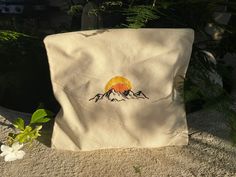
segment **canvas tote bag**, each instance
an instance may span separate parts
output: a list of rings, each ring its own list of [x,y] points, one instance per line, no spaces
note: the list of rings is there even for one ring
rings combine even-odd
[[[186,145],[188,142],[188,133],[184,105],[178,89],[179,81],[184,77],[190,58],[194,32],[190,29],[108,29],[106,30],[97,30],[74,32],[47,36],[44,41],[46,46],[50,68],[52,84],[55,96],[61,105],[61,109],[56,117],[52,139],[52,147],[58,149],[77,151],[78,150],[91,150],[108,148],[157,147],[172,145]]]

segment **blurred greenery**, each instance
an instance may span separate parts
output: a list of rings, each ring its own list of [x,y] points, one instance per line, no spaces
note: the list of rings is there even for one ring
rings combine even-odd
[[[57,104],[53,96],[52,92],[52,88],[50,83],[49,70],[44,46],[41,39],[37,37],[30,36],[16,32],[10,31],[0,31],[0,53],[1,57],[0,64],[0,105],[17,110],[27,112],[32,112],[41,102],[46,104],[45,106],[53,110],[57,110],[58,108]]]

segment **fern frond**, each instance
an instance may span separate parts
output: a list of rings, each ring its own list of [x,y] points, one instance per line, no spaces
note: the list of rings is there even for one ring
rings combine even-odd
[[[126,16],[126,22],[128,23],[127,27],[132,28],[139,28],[144,27],[147,22],[151,20],[155,20],[159,18],[159,17],[156,13],[156,9],[152,7],[154,6],[148,5],[136,5],[138,6],[134,6],[130,7],[124,11],[124,15]]]

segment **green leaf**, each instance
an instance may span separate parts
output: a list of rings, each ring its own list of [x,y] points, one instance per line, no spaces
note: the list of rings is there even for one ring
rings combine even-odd
[[[40,130],[42,129],[42,125],[38,126],[34,129],[32,133],[33,133],[32,139],[37,139],[40,135],[41,137]]]
[[[48,117],[52,117],[53,115],[53,113],[47,110],[43,109],[39,109],[37,110],[33,113],[30,123],[30,124],[37,123],[44,123],[49,121],[51,119]]]
[[[82,12],[83,8],[83,6],[81,5],[72,5],[68,11],[66,12],[70,15],[75,16]]]
[[[30,135],[32,130],[32,127],[28,126],[26,126],[24,131],[23,131],[16,136],[15,139],[17,141],[21,143],[25,143],[30,141],[31,137]]]
[[[148,21],[153,20],[159,19],[159,17],[156,13],[156,9],[152,7],[154,6],[149,5],[138,5],[130,7],[128,9],[124,10],[124,15],[126,15],[126,21],[128,24],[126,25],[130,28],[140,28],[145,26]]]
[[[23,126],[25,126],[25,122],[24,121],[22,118],[17,118],[13,123],[13,125],[17,128],[21,130],[24,130],[25,127]]]
[[[36,123],[45,123],[51,120],[49,119],[51,118],[45,117],[37,120],[39,121]]]
[[[22,133],[17,134],[15,138],[14,137],[15,141],[17,141],[21,143],[24,143],[31,142],[36,139],[40,136],[41,136],[40,131],[42,128],[41,124],[40,126],[36,126],[33,130],[31,126],[26,126],[25,130],[23,131],[20,132]]]

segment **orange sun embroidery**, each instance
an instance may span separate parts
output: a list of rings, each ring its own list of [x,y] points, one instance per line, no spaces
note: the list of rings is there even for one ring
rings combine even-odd
[[[117,92],[123,92],[127,90],[131,90],[132,88],[131,82],[127,79],[121,76],[116,76],[109,80],[105,87],[105,92],[106,92],[111,89],[113,89]]]
[[[127,79],[121,76],[117,76],[115,77],[114,77],[108,81],[105,87],[105,93],[101,94],[101,93],[96,94],[93,98],[89,99],[89,101],[93,100],[96,102],[100,100],[106,99],[112,101],[112,102],[117,101],[124,101],[128,99],[140,99],[138,98],[146,99],[150,99],[141,91],[136,92],[136,93],[132,91],[132,86],[131,82]]]

